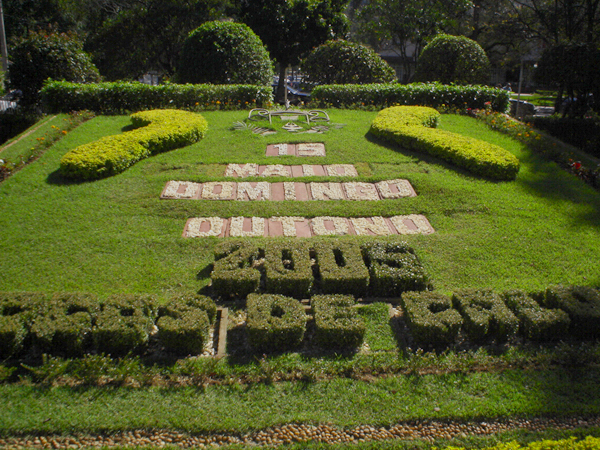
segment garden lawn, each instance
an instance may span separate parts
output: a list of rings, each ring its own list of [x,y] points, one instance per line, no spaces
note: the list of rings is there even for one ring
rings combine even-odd
[[[231,127],[246,117],[244,111],[202,113],[210,125],[206,138],[199,143],[143,160],[120,175],[92,182],[74,183],[63,179],[58,171],[60,158],[76,146],[120,132],[131,123],[127,116],[100,116],[82,125],[48,150],[41,158],[0,184],[0,291],[68,291],[93,292],[101,297],[120,292],[157,294],[162,299],[174,294],[195,292],[208,284],[215,238],[183,239],[182,232],[187,218],[206,216],[360,216],[424,214],[437,232],[433,235],[402,237],[413,246],[432,279],[434,288],[447,293],[465,287],[537,290],[556,283],[600,286],[596,262],[600,249],[600,194],[551,162],[544,161],[513,140],[466,116],[442,116],[440,128],[487,140],[508,149],[521,160],[521,170],[515,182],[492,182],[469,174],[429,156],[407,152],[376,140],[367,133],[376,112],[329,110],[332,122],[346,126],[323,133],[295,135],[284,131],[264,137]],[[220,181],[226,163],[251,163],[271,164],[356,164],[362,181],[408,178],[419,195],[415,198],[369,202],[261,202],[158,200],[166,181]],[[266,145],[272,142],[325,142],[327,156],[322,158],[264,157]],[[316,176],[305,181],[327,180]]]
[[[77,389],[68,387],[49,388],[21,385],[0,385],[3,413],[0,419],[0,435],[47,433],[93,433],[140,429],[174,429],[200,433],[222,432],[247,432],[287,423],[329,424],[339,427],[352,427],[364,424],[374,426],[389,426],[400,422],[418,420],[482,420],[550,416],[557,417],[600,415],[600,398],[597,392],[600,373],[597,367],[584,369],[537,372],[510,370],[499,373],[487,373],[389,377],[365,381],[341,379],[311,383],[290,383],[218,386],[170,389],[154,388],[126,389],[90,387]]]

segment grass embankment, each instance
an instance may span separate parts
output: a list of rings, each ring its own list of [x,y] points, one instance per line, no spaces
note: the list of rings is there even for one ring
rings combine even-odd
[[[419,420],[456,420],[460,421],[549,416],[562,417],[600,415],[600,398],[597,392],[600,370],[589,368],[585,370],[534,372],[511,370],[499,373],[458,374],[390,377],[363,381],[340,379],[311,383],[290,383],[220,386],[210,386],[200,389],[194,387],[165,390],[160,388],[130,389],[56,387],[51,389],[29,386],[8,385],[0,386],[4,413],[0,421],[0,434],[54,433],[77,432],[93,433],[140,429],[175,429],[198,433],[225,432],[248,432],[286,423],[326,423],[338,427],[352,427],[362,424],[374,426],[390,426],[400,422]]]
[[[97,117],[69,134],[34,164],[22,170],[0,186],[0,245],[4,252],[0,262],[3,290],[86,291],[103,296],[117,292],[152,293],[164,298],[173,293],[194,292],[207,284],[215,239],[182,239],[181,235],[186,219],[199,216],[367,216],[424,213],[437,231],[433,236],[406,236],[422,260],[437,290],[448,292],[465,287],[541,289],[555,283],[600,285],[600,276],[592,270],[594,257],[600,249],[600,195],[557,167],[530,153],[525,147],[468,117],[444,116],[440,127],[489,141],[512,151],[521,161],[521,170],[515,182],[497,183],[473,177],[429,157],[405,153],[376,141],[366,133],[375,112],[332,111],[332,121],[348,125],[322,135],[308,134],[294,136],[283,131],[266,138],[231,129],[234,122],[243,118],[244,112],[206,112],[210,128],[205,140],[189,147],[153,157],[115,177],[88,183],[68,183],[58,173],[58,161],[68,150],[106,135],[118,133],[130,123],[128,117]],[[268,202],[162,201],[157,198],[168,180],[208,181],[221,179],[225,163],[298,164],[297,157],[268,158],[263,155],[267,144],[288,141],[324,141],[328,152],[326,158],[303,158],[302,163],[357,163],[361,181],[408,178],[420,196],[415,198],[372,202]]]
[[[89,183],[67,183],[57,171],[60,158],[74,147],[117,132],[130,124],[127,116],[97,117],[71,132],[36,161],[0,184],[0,270],[2,274],[1,291],[88,291],[103,297],[116,292],[151,293],[166,299],[170,294],[195,292],[208,284],[214,239],[183,239],[181,235],[186,219],[199,216],[364,216],[424,213],[437,231],[431,236],[406,236],[431,276],[435,288],[444,292],[470,287],[536,290],[558,283],[600,286],[600,276],[595,269],[595,257],[600,249],[600,194],[509,138],[491,131],[471,117],[443,116],[441,128],[483,139],[508,149],[522,161],[516,182],[492,182],[474,177],[426,156],[406,153],[372,139],[367,133],[375,112],[331,111],[332,122],[347,124],[324,134],[291,135],[282,131],[266,138],[230,128],[245,115],[239,112],[206,112],[209,128],[205,141],[146,160],[117,176]],[[330,423],[342,428],[362,424],[386,426],[402,421],[444,419],[460,420],[550,416],[600,415],[597,358],[592,358],[580,369],[574,368],[582,361],[565,356],[565,364],[546,370],[527,370],[526,363],[510,369],[510,361],[499,364],[501,370],[492,370],[484,361],[479,372],[469,365],[436,373],[435,364],[460,355],[425,356],[405,368],[414,374],[367,379],[369,369],[377,366],[359,354],[354,361],[366,361],[367,369],[355,380],[352,371],[325,380],[309,372],[328,365],[327,358],[307,359],[303,355],[290,354],[241,366],[240,372],[262,371],[266,382],[280,364],[307,370],[307,381],[248,384],[237,382],[235,362],[222,361],[232,382],[195,388],[40,387],[21,383],[0,386],[1,403],[0,434],[89,433],[147,428],[181,429],[196,432],[242,432],[290,422]],[[210,181],[222,179],[225,163],[299,164],[297,158],[268,158],[263,155],[267,143],[325,141],[327,157],[302,159],[305,164],[356,163],[361,181],[407,178],[419,194],[416,198],[375,202],[257,202],[161,201],[157,198],[168,180]],[[389,326],[383,334],[376,331],[382,319],[371,319],[367,339],[372,351],[382,351],[381,358],[400,361]],[[339,357],[330,364],[354,364],[352,358]],[[422,367],[433,367],[433,374],[418,375]]]

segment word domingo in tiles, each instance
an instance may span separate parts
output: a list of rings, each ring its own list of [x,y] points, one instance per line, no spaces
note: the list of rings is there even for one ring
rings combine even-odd
[[[267,218],[253,217],[233,217],[229,218],[211,217],[202,217],[189,219],[184,227],[183,237],[264,237],[275,236],[298,237],[329,236],[351,235],[374,236],[406,235],[413,234],[431,234],[435,231],[425,216],[413,214],[409,215],[386,217],[377,216],[371,217],[346,218],[342,217],[319,217],[309,218],[288,216]]]
[[[312,182],[308,183],[296,182],[281,182],[277,183],[261,182],[235,182],[223,181],[200,183],[176,181],[168,181],[161,195],[161,199],[225,200],[252,201],[270,200],[275,201],[345,200],[372,201],[410,197],[417,197],[416,193],[409,181],[402,179],[394,179],[375,183],[357,182]]]

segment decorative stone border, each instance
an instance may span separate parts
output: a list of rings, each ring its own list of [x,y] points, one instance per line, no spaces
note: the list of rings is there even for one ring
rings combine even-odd
[[[358,173],[354,165],[350,164],[316,165],[260,165],[252,163],[246,164],[228,164],[224,173],[225,177],[243,178],[252,177],[263,177],[276,176],[297,178],[299,177],[318,176],[341,177],[357,177]]]
[[[238,182],[224,181],[199,183],[176,181],[169,181],[161,194],[160,199],[226,200],[251,201],[269,200],[276,201],[293,200],[297,201],[328,200],[375,201],[386,199],[394,199],[418,196],[408,180],[400,179],[382,181],[377,183],[353,182],[313,182],[309,183],[295,182],[281,182],[277,183],[261,182]]]
[[[268,145],[265,152],[265,156],[292,156],[303,157],[322,156],[326,156],[324,143],[304,143],[296,144],[282,143],[278,144]]]
[[[183,233],[183,237],[274,237],[278,236],[295,237],[305,237],[335,235],[354,235],[377,236],[420,234],[431,234],[435,231],[425,216],[421,215],[405,215],[386,218],[381,216],[353,218],[333,217],[316,217],[311,219],[302,217],[272,217],[267,219],[255,217],[235,217],[229,218],[207,217],[192,218],[187,221]]]

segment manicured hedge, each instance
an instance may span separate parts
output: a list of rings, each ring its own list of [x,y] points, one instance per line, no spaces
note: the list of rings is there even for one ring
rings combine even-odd
[[[154,328],[154,321],[157,311],[156,300],[150,296],[128,295],[115,295],[110,297],[100,305],[100,311],[97,316],[96,326],[92,330],[92,335],[97,352],[115,355],[122,355],[142,349],[149,341],[150,334]]]
[[[490,290],[464,289],[454,293],[452,299],[454,307],[460,312],[464,320],[464,329],[470,339],[476,342],[478,342],[488,339],[495,339],[501,341],[506,340],[517,333],[519,322],[517,318],[508,308],[500,296]]]
[[[571,320],[571,324],[570,331],[572,335],[586,339],[595,339],[600,337],[600,292],[589,287],[581,286],[553,286],[546,290],[543,302],[544,306],[551,308],[558,308],[566,312],[569,316]]]
[[[90,347],[93,321],[98,311],[98,300],[94,295],[88,294],[66,293],[57,293],[50,300],[40,305],[37,315],[31,327],[32,342],[40,351],[71,356],[80,355]]]
[[[205,135],[208,128],[206,120],[199,114],[178,110],[156,110],[139,112],[130,117],[136,129],[119,135],[106,136],[97,141],[85,144],[72,150],[63,156],[60,163],[61,174],[70,178],[87,180],[111,176],[122,172],[138,161],[151,155],[186,146],[201,140]]]
[[[265,246],[265,267],[266,284],[265,288],[267,293],[279,294],[299,298],[307,298],[313,283],[313,275],[310,257],[309,243],[289,241],[284,242],[278,241],[270,241]]]
[[[320,288],[323,293],[330,294],[338,293],[341,294],[351,294],[357,297],[362,296],[366,294],[369,282],[369,272],[364,263],[359,245],[347,243],[320,243],[314,245],[313,249],[318,267],[319,273]]]
[[[372,297],[398,297],[405,291],[420,291],[428,289],[430,286],[427,275],[420,261],[411,247],[404,242],[398,243],[369,242],[362,246],[362,252],[369,269],[370,279],[369,292]]]
[[[280,295],[260,294],[250,294],[247,299],[247,332],[249,344],[256,350],[265,352],[289,350],[295,348],[302,342],[306,329],[307,316],[301,303],[292,298]]]
[[[398,106],[382,110],[377,116],[371,125],[370,132],[381,139],[397,144],[403,148],[428,154],[452,163],[473,173],[496,180],[514,180],[519,170],[519,161],[513,154],[498,146],[476,139],[433,128],[439,113],[431,108],[412,106]]]
[[[418,83],[406,85],[391,83],[387,84],[347,85],[323,85],[315,87],[311,94],[311,105],[322,107],[355,108],[370,106],[383,108],[400,105],[413,105],[428,106],[436,108],[443,107],[482,109],[488,102],[493,110],[504,113],[508,111],[510,103],[510,96],[508,92],[501,89],[492,88],[485,86],[462,86],[444,85],[437,83]]]
[[[445,295],[434,292],[417,292],[411,291],[402,293],[401,302],[405,319],[415,340],[419,343],[426,346],[439,346],[452,344],[456,339],[463,323],[463,319],[457,310],[453,309],[452,299]]]
[[[225,299],[233,297],[245,298],[249,293],[265,292],[307,299],[310,293],[349,294],[357,296],[399,296],[404,290],[422,290],[430,287],[427,275],[413,250],[404,243],[393,243],[381,244],[374,241],[365,243],[362,248],[357,243],[341,242],[312,242],[288,240],[277,240],[258,246],[252,243],[235,241],[218,244],[215,249],[215,262],[211,277],[214,294]]]
[[[362,317],[360,317],[354,307],[356,303],[354,297],[350,295],[341,295],[319,295],[311,297],[311,304],[314,315],[315,325],[315,331],[313,337],[313,342],[322,348],[328,349],[347,348],[353,349],[359,347],[363,341],[366,329],[365,323]]]
[[[268,86],[244,85],[181,84],[168,84],[152,86],[136,82],[108,82],[92,84],[84,84],[61,81],[48,81],[41,91],[42,100],[46,111],[54,113],[88,110],[101,114],[127,114],[135,111],[174,108],[196,111],[218,109],[244,109],[267,106],[272,100],[272,88]]]
[[[226,299],[232,297],[237,297],[244,298],[249,294],[257,291],[259,287],[261,279],[261,272],[256,268],[256,264],[261,257],[264,257],[264,251],[260,250],[257,246],[249,243],[236,241],[230,242],[226,241],[218,244],[214,249],[215,260],[214,267],[211,275],[212,287],[215,295]]]
[[[36,315],[38,307],[46,301],[46,295],[40,293],[20,292],[14,293],[0,292],[0,358],[4,358],[17,355],[27,344],[28,329],[31,325],[31,322]]]
[[[527,339],[538,341],[549,341],[563,339],[568,333],[569,326],[571,321],[567,313],[559,309],[552,309],[542,308],[536,300],[522,291],[515,290],[515,291],[504,292],[502,296],[506,304],[519,319],[519,331]]]
[[[216,315],[216,306],[213,300],[205,296],[186,296],[172,298],[169,302],[159,308],[159,317],[157,323],[159,340],[166,350],[176,354],[201,354],[209,338],[210,325],[214,323]]]

